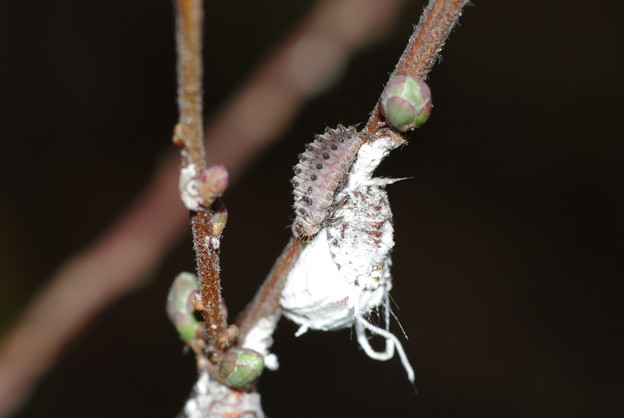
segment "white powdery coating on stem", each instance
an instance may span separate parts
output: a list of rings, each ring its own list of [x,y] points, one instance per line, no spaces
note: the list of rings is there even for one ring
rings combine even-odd
[[[359,150],[355,161],[350,171],[347,187],[344,190],[352,189],[351,190],[357,189],[361,184],[375,184],[381,186],[397,181],[396,179],[385,179],[372,177],[374,170],[378,167],[381,162],[389,153],[393,149],[398,145],[388,136],[385,136],[363,144]]]
[[[194,387],[194,392],[185,404],[184,411],[185,416],[189,418],[222,418],[234,416],[239,416],[246,412],[255,418],[261,418],[265,417],[261,407],[261,400],[260,395],[256,392],[241,392],[231,389],[215,380],[211,380],[207,372],[201,371],[198,379]],[[256,415],[251,415],[252,411]]]
[[[269,317],[265,317],[258,320],[252,329],[247,334],[241,345],[242,347],[252,349],[260,353],[264,356],[264,363],[266,368],[270,370],[277,370],[279,367],[278,359],[276,355],[269,352],[269,349],[273,343],[272,335],[279,320],[280,314]]]
[[[180,195],[183,203],[188,210],[195,211],[200,209],[202,200],[200,196],[197,178],[198,178],[198,171],[195,164],[189,164],[181,169],[179,184]]]

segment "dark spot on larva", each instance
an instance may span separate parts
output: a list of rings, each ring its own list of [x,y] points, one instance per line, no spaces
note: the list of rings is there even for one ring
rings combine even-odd
[[[314,142],[306,146],[306,151],[299,155],[299,161],[294,170],[293,181],[296,181],[294,193],[296,219],[293,223],[293,232],[296,236],[301,235],[310,237],[316,234],[326,220],[336,192],[342,189],[346,171],[352,163],[357,153],[358,145],[362,139],[353,127],[344,127],[339,125],[337,129],[326,128],[324,135],[314,135]],[[329,245],[339,245],[337,242]]]
[[[295,181],[297,180],[292,180],[291,182],[292,184],[295,188],[299,186],[299,182]]]
[[[334,246],[338,246],[338,244],[339,244],[337,239],[335,239],[332,241],[332,245]]]

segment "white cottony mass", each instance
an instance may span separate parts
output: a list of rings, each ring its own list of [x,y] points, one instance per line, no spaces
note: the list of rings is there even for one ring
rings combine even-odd
[[[307,243],[298,260],[289,273],[281,299],[281,304],[285,316],[300,325],[298,336],[310,329],[326,331],[354,327],[358,342],[369,357],[379,360],[389,360],[397,349],[410,381],[414,381],[414,372],[399,341],[389,330],[390,307],[388,303],[392,280],[390,272],[391,260],[390,254],[394,244],[393,235],[392,214],[384,186],[398,180],[394,179],[373,178],[373,172],[388,153],[397,146],[390,136],[383,136],[361,146],[341,189],[337,191],[328,215],[318,233]],[[367,330],[386,339],[385,351],[378,352],[369,345]],[[369,322],[370,314],[378,308],[382,311],[386,327],[381,328]]]

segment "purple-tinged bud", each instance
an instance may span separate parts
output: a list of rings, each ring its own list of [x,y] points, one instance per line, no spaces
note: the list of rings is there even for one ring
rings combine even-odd
[[[213,231],[213,236],[219,237],[223,231],[226,225],[228,218],[228,211],[224,205],[218,212],[215,212],[211,218],[211,220]]]
[[[198,184],[199,193],[203,200],[203,206],[210,206],[216,199],[222,195],[228,186],[229,182],[229,175],[224,165],[215,165],[201,172]]]
[[[391,79],[386,86],[381,96],[381,110],[388,124],[402,132],[407,132],[425,123],[429,117],[431,110],[431,93],[429,87],[422,79],[404,75],[399,75]]]

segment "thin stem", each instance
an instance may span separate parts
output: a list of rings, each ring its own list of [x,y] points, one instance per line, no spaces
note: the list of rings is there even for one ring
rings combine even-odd
[[[409,75],[425,79],[435,63],[443,47],[445,42],[461,15],[463,7],[467,4],[469,0],[430,0],[422,15],[418,24],[409,40],[408,44],[390,77],[391,78],[397,75]],[[384,126],[378,105],[376,105],[370,117],[364,130],[364,140],[368,141]]]
[[[182,148],[183,167],[194,163],[198,173],[206,167],[203,134],[202,69],[202,40],[203,0],[174,0],[176,8],[176,33],[178,88],[178,103],[180,115],[179,123],[174,142]]]
[[[292,237],[277,260],[267,278],[248,307],[238,319],[237,324],[240,333],[239,340],[244,341],[247,334],[254,325],[257,319],[270,317],[274,315],[279,315],[280,309],[279,305],[281,294],[285,284],[285,279],[287,274],[297,260],[303,248],[302,240]]]
[[[206,326],[208,338],[208,342],[214,349],[221,350],[228,341],[223,339],[227,325],[227,320],[223,306],[220,283],[219,254],[219,237],[213,236],[213,225],[211,221],[211,213],[203,210],[192,213],[191,221],[200,287],[202,306],[202,312]]]
[[[398,62],[392,75],[406,74],[416,77],[425,78],[435,63],[447,39],[460,16],[463,8],[469,0],[432,0],[424,10],[419,23],[416,27],[402,56]]]
[[[202,0],[175,0],[176,10],[176,31],[178,70],[178,100],[180,119],[174,134],[174,143],[181,147],[182,163],[181,194],[183,200],[191,212],[191,221],[198,276],[201,291],[202,311],[206,328],[209,350],[221,351],[228,342],[224,337],[227,328],[226,317],[221,294],[219,266],[219,234],[214,233],[212,220],[213,212],[207,208],[193,202],[193,198],[201,199],[202,195],[194,195],[199,188],[200,179],[206,168],[202,119],[202,42],[203,4]],[[189,190],[193,191],[190,203],[184,194],[190,194]]]

